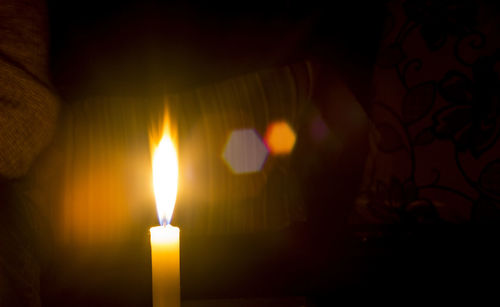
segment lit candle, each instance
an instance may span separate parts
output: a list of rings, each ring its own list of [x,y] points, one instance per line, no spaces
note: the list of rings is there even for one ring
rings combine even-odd
[[[180,269],[179,246],[179,228],[171,226],[170,223],[173,212],[177,194],[178,172],[178,162],[176,149],[168,132],[163,134],[163,137],[154,151],[153,160],[153,182],[158,214],[161,226],[154,227],[150,228],[151,240],[152,266],[153,302],[154,307],[180,307]]]

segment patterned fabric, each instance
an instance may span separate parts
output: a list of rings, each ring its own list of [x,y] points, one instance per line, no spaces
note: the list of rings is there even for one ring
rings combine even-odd
[[[500,106],[499,102],[500,90],[500,48],[498,14],[498,6],[475,1],[427,1],[409,0],[390,2],[389,6],[392,16],[386,20],[387,24],[374,75],[375,98],[371,106],[370,115],[373,125],[371,136],[371,151],[367,164],[363,187],[357,203],[356,223],[409,223],[418,222],[429,223],[498,220],[500,204]]]
[[[19,182],[13,179],[25,175],[36,157],[47,144],[55,127],[58,107],[57,100],[48,85],[49,81],[47,57],[48,48],[45,3],[39,0],[27,0],[23,1],[4,0],[0,1],[0,306],[40,306],[39,287],[40,268],[36,243],[40,215],[34,213],[35,207],[24,195],[26,191],[18,186]]]
[[[0,176],[11,178],[22,176],[27,172],[35,157],[49,141],[55,126],[58,106],[57,101],[48,84],[48,61],[46,14],[43,1],[1,1],[0,6],[0,149]]]

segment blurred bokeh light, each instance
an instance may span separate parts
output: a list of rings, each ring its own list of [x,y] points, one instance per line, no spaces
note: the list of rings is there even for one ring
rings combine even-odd
[[[317,143],[321,142],[325,140],[329,133],[329,129],[327,125],[324,121],[320,114],[316,114],[316,116],[312,119],[310,127],[310,130],[311,138]]]
[[[291,153],[294,147],[296,140],[296,135],[294,131],[286,121],[275,121],[268,126],[267,131],[265,137],[265,141],[271,153],[275,155],[285,155]]]
[[[236,174],[242,174],[258,172],[262,169],[268,155],[268,150],[267,148],[256,131],[252,129],[241,129],[239,130],[234,130],[230,135],[223,151],[223,159],[232,171]]]

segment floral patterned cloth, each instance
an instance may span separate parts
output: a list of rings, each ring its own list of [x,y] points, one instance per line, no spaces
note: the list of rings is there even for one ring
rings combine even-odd
[[[392,1],[388,5],[391,16],[387,19],[373,80],[375,95],[369,111],[372,123],[371,150],[365,172],[363,187],[357,201],[355,223],[424,223],[485,221],[498,220],[500,216],[500,146],[498,140],[500,133],[500,39],[500,28],[497,17],[499,5],[473,1],[429,1],[409,0],[405,1]]]

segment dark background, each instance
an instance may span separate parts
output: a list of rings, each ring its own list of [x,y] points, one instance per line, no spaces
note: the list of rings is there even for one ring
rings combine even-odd
[[[176,91],[218,81],[266,67],[278,66],[316,57],[326,61],[342,63],[347,60],[349,65],[368,66],[374,59],[384,17],[384,4],[368,4],[355,1],[330,4],[319,2],[283,1],[254,1],[246,3],[238,3],[230,1],[216,1],[209,4],[199,1],[78,1],[70,3],[63,1],[49,1],[49,14],[51,30],[51,61],[55,83],[63,95],[70,95],[123,91],[127,91],[144,94],[156,90],[162,90]],[[137,75],[144,78],[142,82],[138,82]],[[341,59],[332,55],[342,55]]]
[[[213,3],[146,1],[48,1],[51,32],[51,65],[54,83],[64,103],[96,95],[154,95],[191,89],[249,72],[311,59],[326,71],[338,70],[360,102],[364,105],[367,84],[374,61],[386,13],[382,2],[347,1],[333,4],[287,1],[220,2]],[[477,227],[473,225],[395,226],[353,226],[346,223],[344,218],[357,190],[367,145],[362,137],[346,147],[339,163],[345,168],[328,169],[304,179],[308,211],[307,222],[293,224],[284,230],[254,234],[186,235],[181,236],[181,282],[183,299],[235,298],[240,297],[306,297],[311,306],[330,306],[342,298],[354,301],[384,301],[404,297],[403,303],[416,297],[430,298],[433,294],[457,298],[463,294],[492,295],[498,284],[496,272],[498,233],[496,227]],[[75,264],[63,254],[55,255],[42,273],[42,300],[45,306],[147,306],[151,305],[151,278],[148,234],[144,232],[130,238],[127,243],[104,250],[101,257],[90,256]],[[345,204],[344,209],[331,209],[334,202]]]

